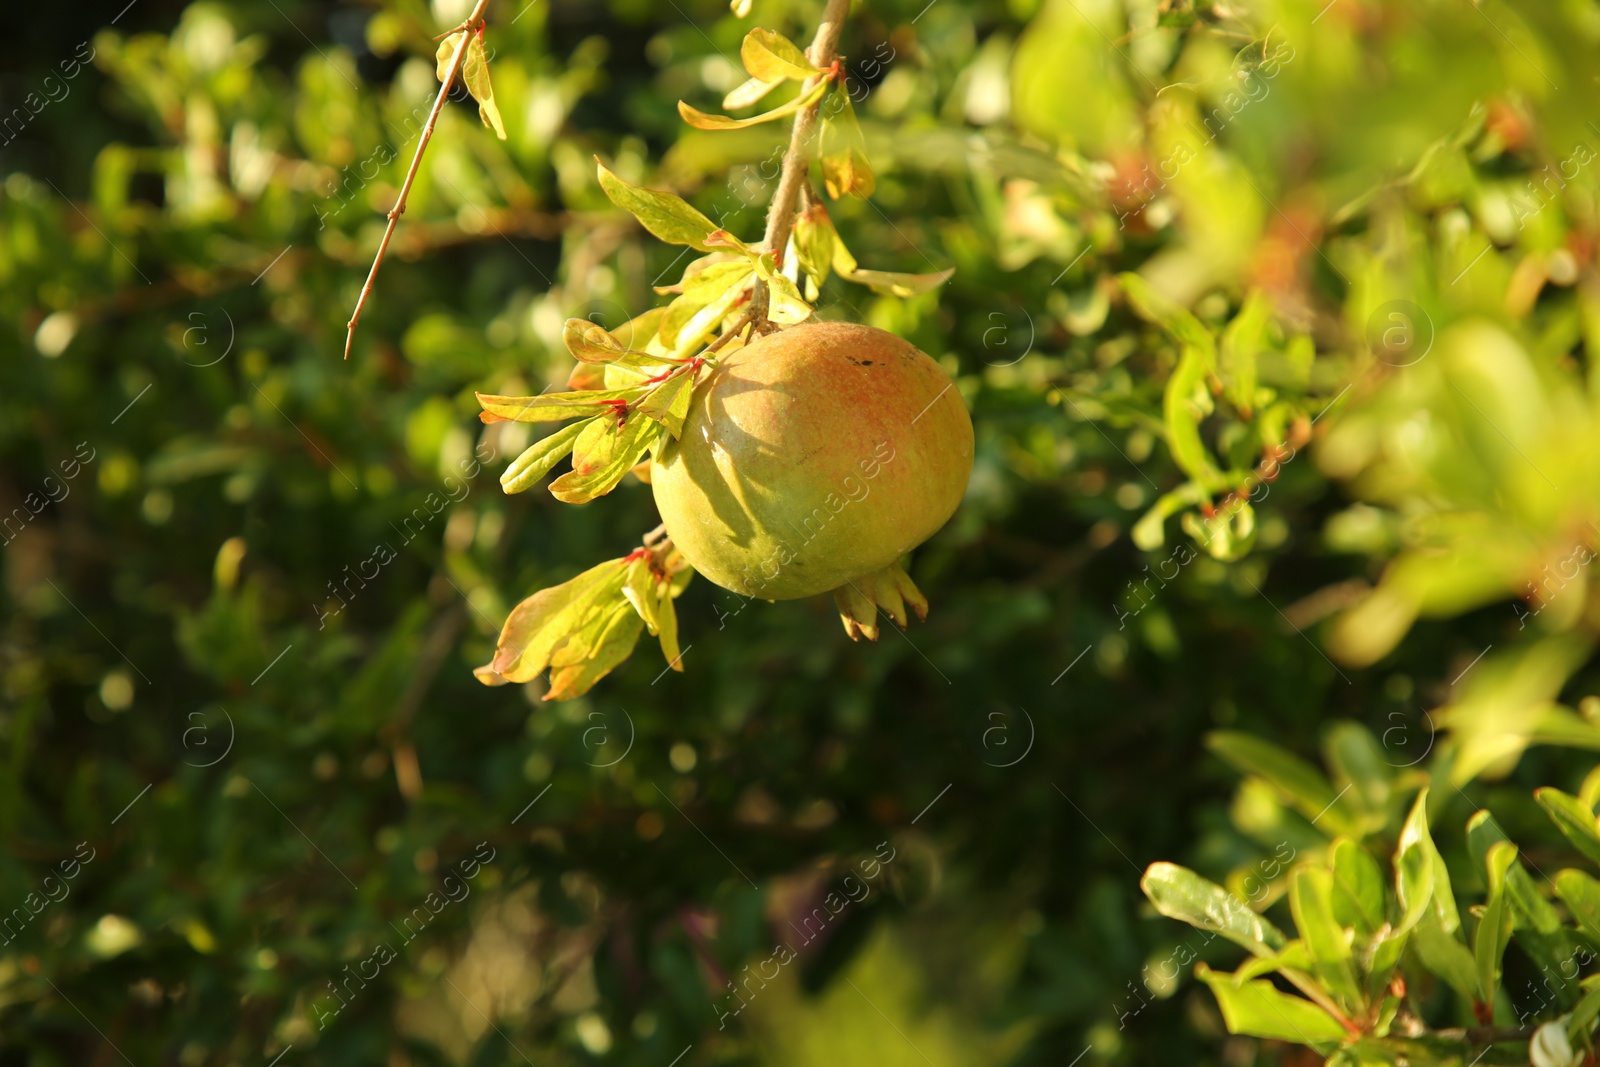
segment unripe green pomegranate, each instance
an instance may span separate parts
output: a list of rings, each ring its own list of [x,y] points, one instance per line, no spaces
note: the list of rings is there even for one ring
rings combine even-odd
[[[812,323],[781,330],[730,353],[697,389],[680,440],[658,454],[650,471],[654,497],[673,542],[698,572],[729,591],[769,600],[795,599],[835,590],[850,635],[876,637],[874,604],[905,624],[903,600],[923,615],[927,605],[896,563],[935,532],[952,516],[965,491],[973,461],[973,433],[968,413],[952,381],[932,359],[902,339],[876,328],[850,323]]]

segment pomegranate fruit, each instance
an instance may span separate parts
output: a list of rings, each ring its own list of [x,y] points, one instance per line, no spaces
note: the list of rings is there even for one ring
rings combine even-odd
[[[778,331],[730,353],[697,389],[680,438],[657,453],[650,472],[655,501],[673,542],[695,569],[717,585],[746,596],[785,601],[834,590],[850,636],[875,637],[878,606],[904,625],[906,603],[923,616],[927,603],[898,566],[898,559],[936,532],[952,515],[965,492],[973,461],[973,433],[969,415],[951,379],[925,354],[892,333],[851,323],[811,323]]]

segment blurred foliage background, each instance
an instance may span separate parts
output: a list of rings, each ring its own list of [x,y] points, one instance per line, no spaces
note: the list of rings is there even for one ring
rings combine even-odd
[[[642,650],[581,701],[545,705],[536,686],[486,689],[472,679],[511,603],[631,547],[656,521],[647,486],[578,508],[495,484],[526,427],[479,424],[473,390],[515,395],[566,380],[560,325],[572,314],[615,326],[655,303],[675,255],[606,202],[593,177],[596,153],[630,181],[676,190],[741,237],[757,238],[785,130],[688,131],[675,101],[709,109],[740,80],[738,41],[755,24],[809,40],[820,3],[759,0],[744,20],[709,0],[494,0],[486,38],[509,140],[497,142],[465,101],[446,108],[348,362],[339,360],[346,323],[435,89],[432,39],[466,14],[463,2],[119,1],[8,12],[0,91],[0,510],[5,570],[0,622],[0,1064],[349,1064],[1291,1063],[1302,1052],[1226,1034],[1211,996],[1188,975],[1147,977],[1193,934],[1155,915],[1137,888],[1145,864],[1169,858],[1237,887],[1323,839],[1268,776],[1236,777],[1204,744],[1210,730],[1250,731],[1316,761],[1330,726],[1366,728],[1394,774],[1432,782],[1447,862],[1467,863],[1456,827],[1485,803],[1541,867],[1568,848],[1528,796],[1541,783],[1575,791],[1600,744],[1592,651],[1600,610],[1588,596],[1600,517],[1599,5],[1357,0],[877,0],[856,4],[841,47],[879,181],[873,200],[831,206],[842,236],[867,265],[957,273],[941,290],[904,301],[829,282],[822,309],[908,337],[954,373],[977,426],[978,461],[963,508],[911,565],[934,610],[925,626],[854,646],[826,601],[748,605],[697,580],[679,602],[684,675]],[[1240,951],[1208,942],[1198,956],[1231,967]]]

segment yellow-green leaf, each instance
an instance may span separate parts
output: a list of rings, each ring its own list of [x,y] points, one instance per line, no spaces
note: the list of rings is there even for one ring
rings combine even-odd
[[[616,338],[602,327],[588,319],[568,318],[563,329],[563,341],[569,352],[580,362],[601,364],[613,362],[627,353],[628,349]]]
[[[558,655],[562,662],[552,664],[549,690],[542,699],[556,701],[572,699],[582,695],[631,654],[643,629],[643,623],[624,601],[619,602],[565,646]]]
[[[824,106],[818,140],[819,162],[829,196],[836,200],[848,195],[863,199],[870,197],[875,188],[875,177],[867,157],[865,142],[849,96],[842,86],[837,87]]]
[[[776,269],[773,254],[765,253],[758,260],[757,271],[769,286],[769,301],[768,316],[772,321],[786,325],[796,324],[810,317],[813,310],[803,297],[794,281]]]
[[[682,118],[693,127],[706,130],[728,130],[741,129],[782,118],[816,102],[827,88],[829,82],[821,81],[816,85],[787,102],[769,111],[743,119],[734,119],[727,116],[709,114],[698,110],[680,100],[678,109]]]
[[[590,568],[569,581],[540,591],[518,603],[509,615],[500,633],[495,657],[483,670],[499,681],[530,682],[546,669],[555,650],[566,642],[573,630],[597,603],[618,593],[625,574],[620,560],[614,559]]]
[[[825,282],[832,265],[837,234],[825,209],[821,204],[815,204],[812,208],[800,215],[794,224],[792,237],[800,269],[818,288]]]
[[[463,68],[462,75],[469,92],[478,103],[480,118],[486,127],[493,129],[500,140],[505,140],[507,136],[494,96],[489,74],[488,61],[480,34],[470,34],[467,55]]]
[[[674,591],[673,582],[658,582],[657,587],[658,602],[656,607],[657,635],[663,655],[671,669],[681,673],[683,669],[678,640],[678,631],[675,607],[671,600],[678,594]]]
[[[586,426],[573,445],[573,469],[552,483],[550,489],[553,496],[566,503],[586,503],[610,492],[658,439],[663,431],[659,423],[630,413],[619,428],[610,417],[596,419]]]
[[[436,50],[436,77],[442,84],[449,75],[458,48],[463,42],[465,31],[457,31],[444,38],[439,44]]]
[[[658,631],[658,610],[659,603],[656,591],[656,579],[649,557],[642,555],[629,563],[622,591],[624,596],[643,621],[648,633],[654,636]]]
[[[1203,964],[1198,964],[1194,972],[1213,990],[1229,1033],[1314,1045],[1333,1045],[1350,1036],[1335,1018],[1322,1008],[1304,999],[1280,991],[1267,979],[1253,979],[1237,985],[1229,975],[1212,971]]]
[[[536,442],[524,451],[501,475],[500,481],[504,491],[509,494],[519,493],[536,484],[563,458],[572,452],[576,440],[593,419],[569,424]]]
[[[944,284],[955,272],[954,268],[930,274],[916,274],[857,269],[848,271],[839,269],[839,258],[836,250],[835,259],[835,270],[846,280],[864,285],[881,295],[890,295],[903,298],[907,298],[931,291]]]
[[[798,46],[780,34],[758,27],[748,32],[741,46],[741,58],[751,77],[768,83],[784,80],[802,80],[821,73],[808,59]]]
[[[727,110],[735,110],[753,105],[761,100],[783,82],[779,81],[764,81],[758,78],[751,78],[726,94],[722,101],[723,107]]]
[[[680,437],[684,420],[687,416],[695,385],[695,374],[686,371],[675,375],[659,385],[634,408],[636,412],[658,422],[676,439]]]
[[[501,421],[538,422],[545,421],[558,421],[581,416],[591,416],[604,409],[607,401],[628,400],[639,395],[637,387],[630,389],[579,391],[522,397],[514,397],[477,393],[476,396],[483,410],[479,419],[485,423]]]
[[[631,185],[616,175],[597,160],[599,182],[603,190],[613,203],[634,215],[651,234],[668,243],[691,246],[701,251],[712,251],[714,246],[707,243],[708,236],[719,229],[713,222],[681,198],[669,192],[645,189]]]

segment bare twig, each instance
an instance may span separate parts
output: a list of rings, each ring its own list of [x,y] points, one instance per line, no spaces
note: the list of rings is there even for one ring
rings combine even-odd
[[[754,321],[755,313],[752,307],[742,315],[729,330],[712,342],[701,355],[706,356],[712,355],[726,344],[743,329]]]
[[[783,161],[779,185],[768,211],[763,248],[781,257],[788,242],[801,189],[809,181],[810,143],[821,98],[816,103],[800,109],[795,115],[790,142]],[[828,0],[822,20],[808,52],[809,61],[825,73],[805,81],[801,91],[808,92],[829,75],[828,71],[837,57],[837,46],[851,0]],[[751,304],[752,319],[758,330],[766,325],[770,291],[765,280],[758,278],[754,285]]]
[[[477,0],[472,12],[457,29],[449,32],[463,34],[421,134],[418,145],[395,204],[388,214],[387,226],[348,325],[344,358],[348,360],[356,326],[365,303],[372,288],[400,216],[404,213],[408,197],[440,113],[453,85],[460,74],[472,33],[481,28],[489,0]]]

